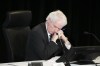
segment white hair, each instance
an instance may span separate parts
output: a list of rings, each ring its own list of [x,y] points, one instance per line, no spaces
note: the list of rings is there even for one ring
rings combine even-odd
[[[49,14],[46,19],[48,23],[48,20],[51,20],[51,22],[58,22],[56,21],[61,20],[62,21],[62,25],[65,26],[67,23],[67,18],[62,11],[59,10],[55,11],[54,11],[50,13]]]

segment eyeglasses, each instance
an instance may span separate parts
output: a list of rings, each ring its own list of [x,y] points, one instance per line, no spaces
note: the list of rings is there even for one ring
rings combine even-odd
[[[62,29],[58,27],[54,25],[53,24],[54,28],[55,28],[59,30],[60,30]]]

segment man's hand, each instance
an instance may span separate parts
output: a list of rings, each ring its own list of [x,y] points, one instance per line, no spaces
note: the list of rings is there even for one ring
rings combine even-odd
[[[67,36],[66,38],[62,30],[61,29],[58,33],[58,36],[60,40],[61,38],[64,42],[65,44],[68,40]]]
[[[57,32],[56,34],[55,32],[52,36],[51,41],[55,42],[56,44],[56,41],[58,38]]]
[[[58,33],[59,39],[62,39],[63,40],[65,45],[67,49],[70,49],[71,47],[70,41],[69,43],[67,36],[66,38],[62,30],[61,29]]]

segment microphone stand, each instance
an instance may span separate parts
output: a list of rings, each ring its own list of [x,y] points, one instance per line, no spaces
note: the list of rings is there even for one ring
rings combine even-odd
[[[58,34],[57,34],[61,45],[63,50],[64,57],[66,61],[65,63],[64,61],[65,66],[71,66],[68,59],[67,60],[65,48],[65,44],[63,44]]]

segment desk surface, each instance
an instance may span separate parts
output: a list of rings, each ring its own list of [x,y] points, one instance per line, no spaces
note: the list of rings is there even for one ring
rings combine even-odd
[[[16,63],[10,63],[0,64],[0,66],[28,66],[28,63],[26,62],[18,62]],[[43,63],[43,66],[64,66],[64,64],[58,63],[60,64],[52,63],[48,62],[50,63]],[[90,65],[83,65],[71,64],[71,66],[96,66],[92,64]],[[100,66],[100,64],[96,65],[99,66]]]
[[[56,60],[60,57],[55,57],[49,60],[45,60],[35,61],[29,61],[17,62],[5,63],[0,63],[0,66],[28,66],[29,63],[34,62],[32,63],[37,62],[42,62],[43,64],[43,66],[63,66],[65,65],[61,62],[62,63],[56,63],[55,60]],[[84,65],[72,64],[70,65],[73,66],[96,66],[94,64]],[[96,65],[99,66],[100,66],[100,64]]]

